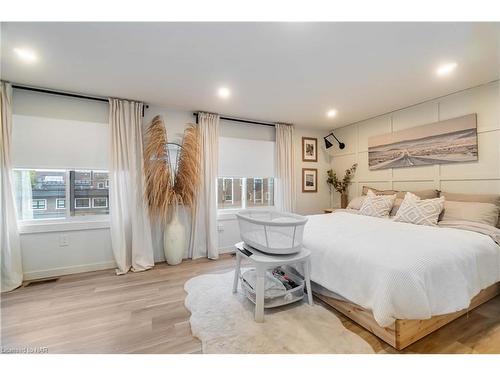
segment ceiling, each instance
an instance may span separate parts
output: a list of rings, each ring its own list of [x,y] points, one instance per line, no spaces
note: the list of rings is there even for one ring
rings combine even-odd
[[[290,122],[300,126],[331,129],[499,78],[499,23],[1,23],[1,77],[17,83],[90,94],[142,100],[149,104],[184,110],[206,110],[228,115],[260,120]],[[31,64],[22,63],[12,50],[17,47],[31,48],[38,54],[38,62]],[[449,77],[438,77],[435,73],[439,63],[457,61],[458,67]],[[233,94],[226,101],[217,97],[216,92],[219,86],[228,86]],[[326,112],[331,108],[339,110],[335,119],[326,118]]]

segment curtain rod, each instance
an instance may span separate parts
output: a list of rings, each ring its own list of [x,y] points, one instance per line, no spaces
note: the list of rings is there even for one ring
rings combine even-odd
[[[18,89],[37,92],[62,96],[77,98],[97,101],[104,102],[109,102],[108,98],[101,97],[97,96],[92,96],[81,94],[69,92],[55,90],[51,89],[36,87],[29,86],[17,84],[12,84],[12,88]],[[144,104],[144,108],[149,108],[149,105]]]
[[[219,119],[224,120],[236,122],[245,123],[258,125],[275,127],[275,124],[273,123],[268,122],[264,122],[253,120],[239,118],[226,116],[224,115],[220,115]],[[194,112],[193,114],[196,118],[196,122],[198,123],[198,112]]]

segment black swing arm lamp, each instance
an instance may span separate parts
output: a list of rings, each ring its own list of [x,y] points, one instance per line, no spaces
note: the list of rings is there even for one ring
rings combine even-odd
[[[339,141],[337,137],[331,131],[331,133],[324,137],[325,145],[326,149],[328,149],[333,146],[335,140],[338,144],[340,149],[344,149],[345,148],[345,144],[344,143]]]

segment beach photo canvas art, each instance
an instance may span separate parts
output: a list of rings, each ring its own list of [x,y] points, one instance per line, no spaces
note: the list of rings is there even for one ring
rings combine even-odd
[[[436,164],[458,163],[478,161],[477,123],[476,113],[464,116],[446,120],[369,138],[368,143],[368,161],[370,170],[409,167]]]

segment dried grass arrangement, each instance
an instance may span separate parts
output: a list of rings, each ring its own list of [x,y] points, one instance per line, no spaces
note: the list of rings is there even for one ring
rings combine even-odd
[[[192,209],[195,202],[199,184],[200,155],[199,138],[199,133],[196,125],[189,125],[185,131],[177,165],[177,171],[172,171],[170,162],[171,156],[169,152],[167,133],[161,116],[155,116],[146,132],[146,146],[144,151],[145,177],[146,189],[145,193],[151,219],[155,221],[167,222],[171,206],[183,205]]]
[[[173,189],[175,197],[185,206],[190,207],[194,206],[200,179],[200,156],[199,133],[196,125],[190,124],[185,130],[178,164],[178,168]]]

